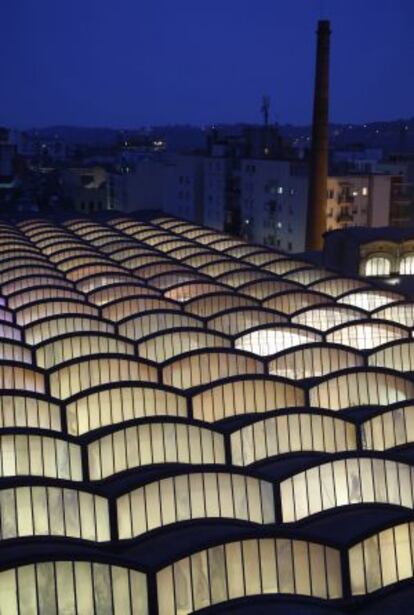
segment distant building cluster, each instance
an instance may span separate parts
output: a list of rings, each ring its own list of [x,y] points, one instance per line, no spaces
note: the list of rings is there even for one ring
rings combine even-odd
[[[205,132],[205,147],[191,148],[170,146],[164,137],[156,134],[120,134],[117,143],[94,143],[69,144],[57,134],[45,137],[36,133],[19,133],[2,129],[0,133],[0,207],[3,213],[22,213],[68,211],[91,214],[107,211],[132,212],[142,210],[157,210],[239,236],[245,239],[293,253],[305,251],[309,179],[308,151],[295,140],[287,141],[275,125],[240,126],[235,130],[215,128]],[[402,227],[414,225],[414,155],[407,152],[389,155],[380,148],[360,145],[331,146],[326,201],[326,231],[339,230],[357,226],[379,227],[388,226]]]

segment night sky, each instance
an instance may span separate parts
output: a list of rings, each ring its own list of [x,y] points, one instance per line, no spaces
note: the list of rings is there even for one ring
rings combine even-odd
[[[17,127],[41,126],[57,124],[122,127],[169,123],[207,124],[217,122],[258,121],[261,96],[268,93],[272,100],[271,119],[284,123],[309,123],[311,116],[316,21],[323,16],[332,20],[331,119],[337,122],[361,122],[414,116],[414,0],[244,0],[1,0],[0,39],[0,74],[1,78],[0,123]]]

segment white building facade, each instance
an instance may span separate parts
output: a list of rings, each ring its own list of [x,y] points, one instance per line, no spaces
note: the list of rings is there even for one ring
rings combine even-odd
[[[327,231],[336,230],[356,226],[378,227],[387,226],[390,222],[392,175],[345,175],[345,176],[328,177],[327,214]]]
[[[242,223],[242,234],[251,241],[268,245],[289,252],[299,252],[304,250],[305,244],[308,180],[306,166],[296,161],[276,160],[246,160],[242,160],[240,174],[240,196]]]

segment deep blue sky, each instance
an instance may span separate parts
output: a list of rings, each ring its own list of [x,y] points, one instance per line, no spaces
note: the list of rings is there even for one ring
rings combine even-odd
[[[229,0],[1,0],[0,23],[0,123],[17,126],[63,124],[124,127],[135,127],[146,124],[258,121],[261,94],[270,94],[272,101],[272,120],[276,115],[279,122],[309,123],[311,115],[316,20],[323,15],[332,20],[331,120],[343,122],[358,122],[414,116],[414,0]]]

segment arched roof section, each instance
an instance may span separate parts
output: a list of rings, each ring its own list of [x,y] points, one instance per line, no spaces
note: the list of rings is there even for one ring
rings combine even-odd
[[[214,263],[223,263],[223,255],[217,254],[203,250],[202,252],[196,253],[187,257],[180,259],[183,263],[192,267],[197,268],[201,267],[205,265],[211,265]]]
[[[130,381],[156,382],[159,378],[156,368],[147,363],[131,357],[126,358],[112,355],[99,357],[80,359],[65,364],[61,364],[50,372],[49,379],[51,395],[58,399],[66,399],[96,386],[112,383]]]
[[[30,231],[25,231],[25,235],[30,239],[30,241],[36,244],[40,241],[46,238],[51,236],[56,237],[68,237],[68,233],[52,225],[47,224],[37,228]]]
[[[192,239],[203,245],[208,245],[213,242],[217,240],[220,236],[217,232],[212,232],[208,229],[201,228],[203,229],[189,230],[191,231],[180,233],[184,236],[190,239]]]
[[[283,538],[259,538],[252,540],[244,540],[215,546],[192,554],[171,564],[156,573],[159,611],[160,615],[169,615],[173,613],[190,613],[205,607],[225,607],[228,601],[245,598],[250,601],[255,597],[271,594],[292,594],[296,596],[306,596],[324,600],[341,598],[343,594],[340,551],[314,543]]]
[[[24,232],[37,227],[47,224],[46,220],[45,220],[41,218],[30,218],[19,222],[16,225],[18,229]]]
[[[0,326],[0,337],[11,340],[17,341],[21,341],[22,337],[22,333],[20,328],[11,324],[7,324],[1,321]]]
[[[120,299],[107,304],[102,309],[102,316],[112,321],[117,322],[141,312],[160,309],[167,309],[180,311],[180,306],[174,302],[166,299],[162,299],[151,297],[138,296],[129,298]]]
[[[138,270],[139,268],[152,263],[161,264],[166,266],[171,265],[177,266],[176,264],[168,260],[162,255],[161,255],[156,252],[148,250],[134,250],[133,254],[119,260],[123,267],[132,270]]]
[[[235,339],[235,347],[242,350],[253,353],[259,356],[266,356],[273,355],[282,351],[302,345],[318,342],[322,342],[322,338],[317,332],[297,326],[292,326],[282,324],[274,326],[264,326],[250,331]]]
[[[196,234],[205,233],[209,233],[209,230],[192,223],[186,222],[180,222],[179,224],[174,226],[173,232],[181,235],[187,237],[195,232]],[[195,239],[194,237],[190,237],[191,239]]]
[[[242,307],[240,308],[231,308],[218,314],[207,321],[208,327],[228,335],[237,335],[261,325],[282,323],[287,322],[287,317],[272,310],[259,307]]]
[[[182,247],[171,250],[168,254],[169,257],[185,261],[188,257],[192,257],[197,255],[206,253],[205,248],[197,245],[193,245],[186,247]]]
[[[268,274],[264,272],[257,269],[249,268],[251,269],[242,269],[239,264],[238,269],[222,275],[217,277],[217,281],[221,282],[234,288],[238,288],[248,283],[255,282],[268,279]]]
[[[360,354],[350,349],[341,348],[340,346],[323,343],[318,343],[299,348],[293,347],[275,358],[268,361],[268,370],[270,374],[287,378],[294,380],[300,380],[325,376],[337,371],[364,366],[364,357]]]
[[[138,355],[143,358],[160,363],[172,357],[176,357],[186,352],[207,348],[231,348],[231,341],[225,336],[221,334],[204,331],[199,328],[189,327],[179,329],[175,329],[163,332],[143,338],[138,344]]]
[[[53,238],[44,243],[41,247],[42,253],[46,255],[49,259],[55,254],[59,254],[63,251],[78,250],[87,250],[91,252],[96,250],[88,249],[88,245],[75,238],[71,238],[70,240],[55,239]]]
[[[13,312],[5,307],[0,307],[0,320],[1,322],[5,322],[12,323],[14,319],[14,315]]]
[[[144,240],[146,244],[155,247],[165,242],[166,241],[171,240],[171,235],[168,233],[160,233],[158,232],[152,236],[147,238]]]
[[[371,535],[364,540],[352,546],[348,552],[351,592],[352,596],[359,596],[372,593],[396,583],[400,583],[413,577],[414,573],[413,565],[414,557],[414,524],[410,521],[386,529],[376,534]]]
[[[230,237],[226,238],[219,239],[211,243],[210,246],[212,249],[221,251],[225,252],[227,249],[239,246],[244,246],[245,242],[241,240]]]
[[[0,254],[5,256],[6,258],[15,256],[31,255],[36,256],[41,254],[38,249],[34,246],[27,244],[23,242],[16,241],[9,236],[6,240],[0,240]]]
[[[51,341],[43,342],[36,347],[36,360],[37,366],[45,369],[49,369],[68,361],[92,355],[115,354],[129,356],[133,356],[135,352],[134,345],[126,340],[114,335],[99,333],[81,332],[76,335],[72,333],[65,335]]]
[[[392,369],[399,372],[414,372],[414,340],[410,338],[403,340],[399,340],[392,342],[386,346],[371,353],[368,357],[368,365],[375,367],[382,367]]]
[[[106,244],[116,239],[119,235],[111,229],[97,228],[99,229],[91,229],[84,232],[76,231],[76,234],[82,237],[82,240],[86,241],[97,246]]]
[[[26,364],[9,361],[0,363],[0,390],[23,391],[45,394],[45,378],[43,373],[36,369],[27,366]]]
[[[257,305],[257,301],[252,298],[248,298],[244,296],[239,296],[230,292],[221,292],[190,300],[185,306],[185,310],[190,313],[203,317],[209,318],[218,313],[232,308],[243,307],[247,308]]]
[[[111,244],[118,239],[119,239],[119,235],[115,234],[108,233],[104,235],[96,234],[92,237],[86,239],[92,245],[99,249],[104,247],[107,245]]]
[[[3,336],[3,326],[0,322],[0,361],[14,361],[31,365],[32,361],[32,356],[30,348],[22,343],[17,341],[11,341],[7,336]]]
[[[225,249],[224,251],[226,254],[238,259],[244,259],[247,255],[257,253],[260,248],[261,247],[250,244],[239,244],[239,245]]]
[[[108,270],[111,271],[112,269],[112,264],[110,260],[98,254],[90,253],[92,254],[88,254],[80,256],[70,257],[57,263],[56,267],[61,271],[68,274],[69,279],[78,280],[72,277],[74,274],[74,270],[81,266],[101,264],[102,265],[108,265]]]
[[[145,285],[137,281],[136,283],[123,283],[110,285],[100,289],[91,291],[88,295],[88,301],[97,306],[102,306],[117,300],[123,299],[125,297],[137,297],[141,296],[145,297],[152,296],[160,297],[160,292],[156,289],[148,285]]]
[[[177,219],[168,217],[164,217],[160,218],[152,219],[151,222],[153,224],[162,227],[162,228],[171,229],[175,226],[180,226],[181,222]]]
[[[260,267],[263,267],[268,264],[282,259],[283,260],[285,256],[284,254],[278,254],[274,252],[265,251],[261,250],[257,247],[255,251],[247,254],[239,258],[246,263]]]
[[[307,286],[326,279],[331,278],[335,275],[327,269],[309,268],[299,269],[293,272],[284,274],[283,278],[302,285]]]
[[[263,267],[264,269],[273,273],[280,276],[284,275],[293,271],[307,267],[312,268],[311,264],[301,261],[289,259],[278,259],[277,261],[265,264]]]
[[[170,260],[168,261],[161,261],[157,262],[157,259],[150,258],[147,264],[134,269],[134,273],[146,280],[149,280],[154,277],[159,275],[177,270],[177,268],[184,269],[191,273],[191,269],[185,266]]]
[[[207,282],[208,278],[194,271],[191,271],[187,269],[180,269],[178,264],[176,269],[169,272],[154,276],[149,279],[149,283],[154,286],[155,286],[161,290],[167,289],[193,281],[202,282]]]
[[[107,273],[103,272],[102,274],[93,274],[86,277],[76,283],[76,288],[82,292],[89,293],[95,290],[119,283],[131,283],[133,284],[140,281],[139,277],[124,273]]]
[[[361,290],[356,292],[347,294],[342,296],[338,300],[339,303],[345,304],[357,307],[365,310],[371,312],[379,308],[403,300],[402,296],[390,291],[374,290]]]
[[[1,287],[1,293],[6,296],[17,293],[17,292],[40,286],[58,286],[62,288],[74,289],[73,283],[59,276],[57,272],[52,272],[46,275],[27,275],[17,279],[14,279]]]
[[[238,291],[255,298],[259,300],[263,300],[277,293],[293,290],[298,290],[300,287],[294,283],[273,279],[261,279],[263,280],[253,281],[238,287]]]
[[[312,413],[292,413],[267,418],[257,421],[231,433],[231,454],[232,464],[238,466],[244,466],[278,457],[281,455],[319,453],[339,453],[357,450],[357,430],[355,424],[335,417]]]
[[[131,219],[127,219],[129,220],[124,220],[120,222],[113,223],[111,220],[109,223],[110,225],[127,234],[131,234],[137,231],[145,229],[152,229],[152,226],[144,222]]]
[[[309,285],[309,288],[315,291],[324,293],[335,298],[347,293],[361,289],[369,289],[369,284],[365,281],[358,279],[342,277],[335,277],[313,283]]]
[[[406,405],[399,405],[395,408],[387,410],[365,421],[361,425],[361,438],[363,448],[368,450],[385,451],[398,447],[411,446],[414,444],[414,405],[409,403]]]
[[[328,377],[323,381],[309,390],[310,405],[333,410],[341,410],[357,406],[387,406],[394,403],[406,401],[414,398],[414,384],[408,379],[400,376],[395,372],[387,372],[383,370],[370,368]]]
[[[187,398],[177,392],[158,384],[152,385],[141,383],[112,383],[108,386],[99,387],[91,392],[81,393],[67,403],[66,408],[68,431],[71,435],[78,436],[91,431],[135,420],[159,417],[176,417],[187,418]]]
[[[10,308],[14,310],[21,308],[28,304],[42,302],[50,300],[72,300],[80,302],[84,302],[85,298],[83,294],[69,288],[52,285],[47,286],[38,286],[27,290],[19,291],[8,296],[7,299],[7,303]]]
[[[309,291],[296,291],[292,290],[278,294],[263,301],[263,306],[289,315],[294,313],[303,308],[325,304],[330,301],[330,298],[326,295]]]
[[[353,457],[329,462],[309,469],[283,481],[280,486],[282,506],[282,518],[285,523],[295,522],[318,513],[342,506],[348,506],[364,504],[384,504],[413,509],[414,503],[413,495],[414,479],[410,466],[405,464],[389,460],[361,457]]]
[[[220,260],[222,261],[217,261],[210,264],[205,264],[198,268],[199,272],[217,279],[217,278],[225,273],[235,271],[240,269],[240,265],[237,261],[225,260]]]
[[[53,265],[36,263],[36,264],[24,266],[11,267],[6,270],[3,270],[0,274],[0,286],[6,285],[9,282],[13,282],[19,278],[27,276],[39,276],[51,274],[56,277],[63,277],[62,273],[55,269]]]
[[[81,450],[79,445],[67,441],[62,438],[30,434],[1,434],[0,439],[0,448],[1,452],[0,477],[29,476],[39,476],[50,478],[78,481],[82,481],[82,469]]]
[[[128,229],[128,234],[134,237],[137,241],[149,244],[149,240],[152,238],[157,238],[161,236],[164,240],[165,239],[171,236],[167,233],[163,233],[154,227],[151,227],[140,230]]]
[[[47,259],[41,255],[37,255],[33,254],[28,255],[28,253],[23,254],[9,253],[1,253],[0,270],[0,274],[12,268],[24,266],[34,266],[41,265],[45,264],[49,269],[51,266]]]
[[[208,350],[200,351],[198,350],[177,359],[170,360],[162,369],[162,379],[165,384],[181,389],[186,389],[200,386],[230,377],[245,374],[264,374],[264,363],[248,354],[234,350]]]
[[[401,302],[377,309],[371,314],[371,318],[375,319],[377,318],[385,320],[389,320],[393,322],[410,328],[414,328],[414,303],[410,302]]]
[[[109,265],[102,260],[96,260],[95,262],[87,265],[80,265],[66,271],[66,277],[70,280],[76,283],[92,276],[102,275],[103,276],[107,276],[111,274],[126,274],[126,270],[116,265]]]
[[[327,333],[326,338],[327,342],[342,344],[360,350],[371,349],[393,341],[402,340],[409,337],[409,331],[401,326],[378,320],[379,321],[367,321],[352,323],[347,323]]]
[[[98,310],[92,306],[80,301],[66,299],[64,300],[50,300],[33,303],[25,306],[16,310],[16,318],[17,324],[24,326],[47,317],[52,317],[70,312],[85,315],[98,315]]]
[[[53,263],[63,271],[70,267],[68,265],[73,259],[80,258],[86,258],[101,257],[95,250],[89,247],[80,246],[77,248],[66,249],[64,248],[54,253],[49,256],[49,260]]]
[[[32,324],[26,326],[24,331],[26,343],[33,345],[48,341],[56,337],[63,335],[81,332],[100,333],[98,332],[111,334],[115,332],[114,324],[110,322],[92,315],[86,316],[80,314],[65,312],[64,314],[53,317],[49,316]]]
[[[88,445],[88,459],[89,471],[91,480],[102,480],[124,471],[149,465],[168,464],[224,464],[225,460],[224,442],[223,435],[208,428],[184,423],[156,421],[149,424],[145,424],[129,427],[97,439]],[[161,441],[166,442],[164,447],[158,446]],[[126,442],[131,444],[127,447]]]
[[[132,316],[118,323],[118,330],[121,335],[133,340],[138,340],[151,334],[160,332],[169,329],[178,329],[183,327],[204,328],[204,321],[196,317],[172,310],[159,309],[150,311],[136,316]]]
[[[305,402],[304,391],[299,387],[293,385],[284,380],[263,376],[248,376],[241,378],[235,378],[207,387],[202,391],[193,395],[192,399],[193,417],[209,423],[241,415],[261,413],[292,407],[302,406]]]
[[[216,293],[221,293],[227,291],[227,287],[217,283],[202,280],[200,281],[191,281],[187,283],[178,285],[168,289],[164,292],[164,296],[168,299],[180,302],[180,303],[187,302],[193,299]]]
[[[37,536],[63,537],[91,541],[97,543],[109,541],[110,537],[109,508],[107,499],[84,490],[72,489],[65,487],[31,485],[33,486],[20,486],[0,490],[0,507],[3,520],[7,518],[7,523],[2,526],[0,533],[0,540]]]
[[[119,261],[130,256],[133,256],[138,253],[142,251],[141,247],[137,245],[135,241],[127,238],[118,237],[110,242],[104,245],[99,247],[99,251],[109,256],[113,259]]]
[[[340,305],[321,306],[315,308],[314,307],[306,308],[292,316],[291,321],[299,325],[313,328],[319,331],[326,331],[334,327],[357,320],[365,318],[367,314],[361,310]]]
[[[61,412],[60,408],[56,403],[52,403],[48,397],[40,394],[13,392],[13,393],[0,393],[0,429],[11,429],[15,428],[34,429],[42,429],[59,432],[62,431],[61,416]]]
[[[184,239],[179,238],[169,235],[168,238],[163,237],[163,241],[157,244],[157,249],[167,254],[173,250],[182,247],[192,246],[193,244],[192,242]]]
[[[124,540],[144,535],[149,532],[176,524],[199,519],[218,519],[229,520],[233,519],[259,525],[275,522],[275,513],[273,487],[272,483],[239,473],[219,472],[196,472],[196,473],[176,475],[152,482],[120,496],[116,501],[119,539]]]

